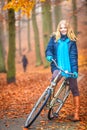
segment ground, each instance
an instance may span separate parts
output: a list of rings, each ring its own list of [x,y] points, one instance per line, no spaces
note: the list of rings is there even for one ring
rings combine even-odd
[[[7,85],[6,80],[6,76],[5,74],[1,74],[0,79],[1,77],[0,84],[0,120],[0,130],[19,130],[23,129],[24,122],[26,118],[26,116],[30,111],[32,108],[34,103],[38,98],[47,86],[49,85],[51,76],[50,68],[44,69],[43,66],[37,67],[33,67],[33,69],[32,66],[26,71],[28,72],[23,72],[23,71],[17,74],[16,79],[17,77],[15,85],[14,83],[10,84]],[[68,115],[73,112],[74,109],[73,102],[72,94],[71,93],[66,102],[66,103],[60,113],[60,115],[58,119],[51,121],[50,122],[47,118],[47,114],[45,111],[45,113],[41,118],[39,117],[30,129],[33,130],[58,130],[56,129],[63,130],[86,130],[87,128],[87,105],[87,100],[86,102],[87,94],[87,88],[86,90],[87,82],[87,71],[86,67],[82,68],[81,66],[80,68],[79,77],[81,77],[82,78],[78,81],[81,98],[80,115],[80,120],[82,120],[78,123],[73,123],[67,119],[67,115]],[[16,124],[16,128],[15,126]]]

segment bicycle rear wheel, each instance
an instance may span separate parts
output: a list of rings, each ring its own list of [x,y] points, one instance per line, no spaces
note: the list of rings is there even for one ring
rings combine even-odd
[[[49,89],[45,90],[44,92],[38,100],[34,106],[32,110],[28,116],[25,122],[24,128],[27,128],[31,126],[33,122],[34,122],[41,112],[46,104],[51,94],[51,90]]]
[[[48,112],[48,119],[50,120],[54,118],[54,117],[57,118],[58,118],[59,114],[59,112],[64,104],[64,103],[68,96],[70,91],[69,84],[68,86],[65,80],[59,89],[58,93],[56,94],[58,95],[55,94],[53,99],[50,104],[50,108]]]

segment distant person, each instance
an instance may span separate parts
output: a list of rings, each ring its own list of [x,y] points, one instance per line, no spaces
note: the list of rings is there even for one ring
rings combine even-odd
[[[24,72],[26,72],[26,69],[28,64],[28,60],[26,56],[24,55],[23,54],[22,60]]]

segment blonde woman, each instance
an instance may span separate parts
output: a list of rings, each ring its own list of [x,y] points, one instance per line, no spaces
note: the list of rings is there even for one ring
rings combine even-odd
[[[66,71],[74,73],[74,76],[72,77],[70,77],[70,75],[62,73],[61,75],[67,77],[67,78],[69,81],[70,88],[73,95],[75,110],[74,115],[72,121],[77,122],[75,121],[79,121],[79,106],[80,108],[79,92],[77,83],[78,71],[78,55],[76,41],[76,37],[72,29],[70,23],[65,20],[61,20],[58,25],[57,30],[51,37],[47,46],[45,54],[46,54],[46,59],[50,62],[51,62],[51,68],[52,75],[52,79],[54,79],[58,72],[59,72],[57,68],[53,62],[50,61],[52,61],[52,59],[55,59],[59,67]]]

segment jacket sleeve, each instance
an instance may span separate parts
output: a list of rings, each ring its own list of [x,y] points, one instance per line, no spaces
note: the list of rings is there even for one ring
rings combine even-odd
[[[51,37],[48,43],[47,47],[45,51],[45,55],[46,57],[49,56],[53,56],[53,47],[54,39],[55,38]]]
[[[72,41],[72,44],[70,48],[70,56],[71,70],[73,72],[77,72],[78,74],[78,55],[77,46],[75,41]]]

